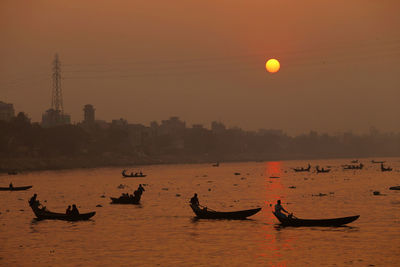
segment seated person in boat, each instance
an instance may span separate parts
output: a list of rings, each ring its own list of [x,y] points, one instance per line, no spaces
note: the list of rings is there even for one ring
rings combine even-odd
[[[191,197],[190,203],[195,206],[199,206],[200,205],[199,202],[197,195],[197,194],[196,192],[192,198]]]
[[[72,205],[71,215],[75,216],[80,214],[79,213],[79,212],[75,204]]]
[[[143,175],[142,171],[140,171],[139,174],[141,177]]]
[[[71,209],[71,205],[70,204],[66,210],[66,215],[71,215],[72,211]]]
[[[281,218],[288,218],[289,212],[288,212],[283,208],[281,204],[281,200],[278,200],[276,206],[275,204],[275,209],[274,213],[277,214],[275,215]],[[288,215],[283,214],[282,212],[284,212],[288,214]]]
[[[9,185],[9,188],[12,189],[13,187],[12,181]]]

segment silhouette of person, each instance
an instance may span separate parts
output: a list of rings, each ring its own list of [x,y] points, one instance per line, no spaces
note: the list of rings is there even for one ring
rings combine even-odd
[[[13,187],[13,186],[12,182],[10,182],[9,187],[11,190]]]
[[[71,215],[75,216],[80,214],[79,213],[79,212],[75,204],[72,205]]]
[[[191,205],[198,206],[200,205],[199,202],[197,195],[197,193],[195,193],[193,197],[192,197],[190,201]]]
[[[276,205],[275,206],[275,210],[274,212],[277,217],[284,218],[286,218],[289,217],[281,212],[287,212],[285,213],[290,214],[282,207],[281,202],[281,200],[278,200]]]
[[[66,215],[70,215],[72,211],[71,209],[71,205],[70,204],[66,210]]]
[[[30,206],[32,206],[39,203],[40,202],[36,200],[37,196],[36,192],[31,198],[29,201]]]

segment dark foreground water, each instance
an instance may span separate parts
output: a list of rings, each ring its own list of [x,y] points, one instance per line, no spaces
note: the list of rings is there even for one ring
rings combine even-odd
[[[400,185],[400,159],[392,158],[385,160],[395,171],[382,173],[378,164],[372,164],[369,159],[360,160],[366,165],[363,170],[343,171],[341,165],[351,162],[347,160],[332,160],[310,161],[311,165],[332,166],[332,171],[326,174],[306,173],[293,173],[291,167],[304,166],[309,162],[299,161],[244,163],[222,163],[218,168],[208,164],[190,165],[147,166],[140,169],[149,176],[145,178],[122,178],[118,168],[108,168],[37,172],[8,176],[0,176],[0,186],[7,186],[11,180],[15,186],[33,185],[32,190],[17,192],[0,192],[0,266],[7,266],[203,266],[400,266],[400,191],[389,190],[389,186]],[[269,205],[281,198],[286,208],[301,218],[320,218],[339,217],[360,214],[361,218],[345,227],[319,227],[283,228],[278,226]],[[77,222],[53,221],[36,221],[27,201],[36,192],[40,200],[52,211],[64,212],[68,204],[77,203],[81,212],[97,211],[91,221]],[[241,221],[217,220],[196,220],[187,202],[196,191],[202,204],[216,210],[227,211],[263,207],[262,211],[249,219]],[[110,205],[109,196],[118,196],[123,192],[132,192],[140,183],[146,184],[141,205]],[[379,191],[384,195],[375,196],[372,191]],[[116,188],[121,184],[126,185],[125,189]],[[242,175],[233,175],[238,171]]]

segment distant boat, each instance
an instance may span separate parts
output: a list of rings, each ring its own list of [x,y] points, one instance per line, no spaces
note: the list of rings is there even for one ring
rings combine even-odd
[[[331,171],[331,169],[323,169],[325,168],[319,169],[319,166],[316,166],[316,169],[317,173],[327,173]]]
[[[131,177],[145,177],[148,175],[144,175],[144,174],[140,172],[141,173],[136,173],[126,174],[126,170],[123,170],[122,172],[122,176],[126,178]]]
[[[112,201],[111,204],[140,204],[140,198],[138,199],[133,196],[122,196],[118,198],[110,197],[111,201]]]
[[[235,171],[234,175],[240,175],[242,173],[236,172]]]
[[[292,169],[296,172],[309,172],[311,168],[311,166],[309,163],[307,168],[300,167],[302,168],[294,168]]]
[[[206,219],[245,219],[255,214],[261,210],[261,208],[237,211],[225,212],[220,212],[209,209],[205,207],[203,208],[190,204],[190,206],[195,214],[196,214],[197,218]]]
[[[216,162],[216,163],[211,166],[215,167],[219,167],[219,162]]]
[[[12,171],[8,171],[8,175],[17,175],[18,173],[18,172],[14,170]]]
[[[388,188],[391,190],[400,190],[400,186],[394,186],[392,187]]]
[[[381,164],[386,162],[384,161],[379,161],[371,160],[372,163],[376,163]]]
[[[26,190],[32,188],[32,186],[28,186],[14,187],[15,186],[11,187],[10,186],[8,187],[0,187],[0,191],[19,191]]]
[[[355,170],[362,169],[364,165],[361,163],[358,165],[346,165],[342,168],[345,170]]]
[[[295,227],[302,226],[339,226],[350,223],[356,220],[361,216],[358,215],[354,216],[337,218],[327,219],[301,219],[293,217],[291,218],[282,218],[278,216],[273,212],[275,216],[280,222],[282,226],[297,226]]]
[[[381,171],[383,172],[388,171],[392,171],[392,168],[388,167],[386,169],[383,165],[383,163],[381,163]]]
[[[73,214],[59,213],[51,212],[44,207],[40,208],[38,203],[34,203],[34,204],[29,206],[31,207],[34,213],[39,220],[49,219],[56,220],[76,221],[83,220],[87,220],[94,216],[96,212],[83,213],[72,215]]]

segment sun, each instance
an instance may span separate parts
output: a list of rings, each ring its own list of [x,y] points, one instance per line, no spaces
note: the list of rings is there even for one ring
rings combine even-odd
[[[279,71],[280,67],[280,64],[278,60],[276,59],[270,59],[266,62],[265,67],[266,65],[266,70],[271,73],[275,73]]]

